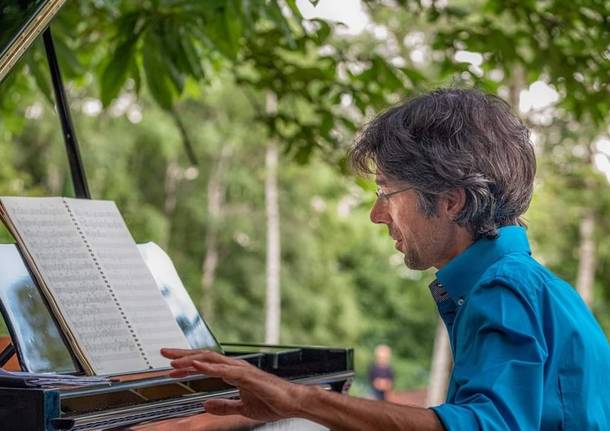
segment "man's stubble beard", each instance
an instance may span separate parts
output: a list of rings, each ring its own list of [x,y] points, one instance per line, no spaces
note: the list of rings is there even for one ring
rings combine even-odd
[[[426,265],[426,263],[422,262],[420,257],[416,253],[412,251],[407,249],[405,251],[403,259],[405,266],[411,270],[423,271],[431,267],[431,265]]]
[[[441,235],[430,234],[428,241],[421,250],[416,250],[412,248],[405,248],[403,260],[406,267],[412,270],[424,271],[434,266],[435,260],[439,258],[439,255],[445,245],[446,239]]]

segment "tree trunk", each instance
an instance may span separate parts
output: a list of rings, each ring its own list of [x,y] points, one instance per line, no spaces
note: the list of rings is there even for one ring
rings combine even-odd
[[[579,247],[579,256],[576,289],[590,309],[593,301],[593,290],[596,268],[595,241],[594,234],[596,222],[596,217],[595,208],[591,206],[590,200],[584,204],[588,206],[583,209],[579,227],[580,242]],[[584,136],[581,142],[586,145],[587,151],[585,157],[585,163],[590,166],[593,165],[593,157],[594,151],[588,139]],[[594,190],[596,186],[591,177],[587,176],[584,180],[584,186],[586,190]]]
[[[436,332],[429,384],[426,402],[427,406],[434,406],[443,403],[445,400],[452,363],[451,353],[447,330],[442,320],[439,317]]]
[[[57,167],[57,165],[53,164],[49,164],[47,170],[47,182],[49,190],[51,195],[61,195],[64,184],[65,178],[62,172]]]
[[[272,141],[268,145],[266,153],[266,169],[265,192],[267,231],[266,281],[266,309],[265,332],[265,344],[278,344],[280,337],[281,307],[280,276],[280,222],[277,181],[278,147],[276,143]],[[277,111],[277,101],[274,94],[269,93],[267,97],[267,114],[272,115]]]
[[[578,272],[576,286],[577,290],[587,305],[591,307],[593,296],[593,287],[596,268],[595,243],[594,237],[595,219],[595,212],[591,207],[584,210],[583,216],[580,222],[580,238],[579,257]]]
[[[205,252],[202,264],[202,277],[201,281],[202,289],[202,299],[200,303],[200,309],[207,320],[212,322],[214,315],[214,303],[213,286],[219,259],[218,238],[219,226],[222,220],[224,203],[224,197],[226,186],[224,179],[227,164],[231,154],[231,148],[228,144],[223,146],[218,159],[208,181],[207,209],[209,222],[207,228],[207,232],[205,244]]]
[[[516,63],[513,68],[513,72],[511,76],[509,83],[509,88],[508,101],[512,108],[514,113],[520,114],[519,110],[520,98],[520,93],[527,85],[525,74],[522,66]]]
[[[194,149],[193,144],[190,138],[185,124],[181,116],[177,111],[175,107],[169,112],[180,134],[183,148],[191,166],[198,166],[198,161]]]
[[[178,184],[182,175],[182,171],[179,165],[175,159],[171,159],[168,163],[166,168],[164,184],[164,202],[163,213],[168,225],[167,233],[164,237],[161,247],[165,249],[168,247],[172,229],[172,220],[177,200],[176,195]]]

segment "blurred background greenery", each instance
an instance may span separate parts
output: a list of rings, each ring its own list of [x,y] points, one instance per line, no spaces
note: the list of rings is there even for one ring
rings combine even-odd
[[[434,274],[407,270],[384,229],[367,220],[374,196],[371,180],[351,176],[344,157],[356,132],[375,113],[415,93],[441,86],[476,86],[507,99],[530,127],[539,159],[534,201],[526,216],[536,257],[580,289],[606,331],[610,330],[610,144],[608,127],[610,59],[610,6],[606,2],[575,0],[346,1],[244,0],[69,0],[52,25],[93,198],[116,200],[137,242],[156,241],[170,254],[196,304],[200,305],[212,329],[222,341],[262,342],[265,338],[266,265],[268,220],[266,179],[272,174],[277,182],[281,252],[281,343],[350,346],[355,347],[359,382],[364,382],[374,346],[383,342],[393,347],[398,389],[426,387],[438,317],[427,288]],[[36,43],[0,87],[0,195],[72,195],[72,190],[59,123],[54,109],[42,43]],[[279,148],[278,171],[270,171],[265,156]],[[2,242],[13,242],[6,231],[0,232]]]

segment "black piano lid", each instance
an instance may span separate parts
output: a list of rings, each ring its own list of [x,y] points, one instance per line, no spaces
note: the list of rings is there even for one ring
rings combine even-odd
[[[47,27],[51,20],[57,13],[66,0],[0,0],[0,83],[40,33]]]

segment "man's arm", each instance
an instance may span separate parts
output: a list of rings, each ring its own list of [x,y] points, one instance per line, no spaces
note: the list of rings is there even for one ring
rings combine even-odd
[[[171,365],[177,369],[171,373],[177,377],[195,373],[203,373],[212,377],[218,377],[240,389],[240,400],[210,400],[205,403],[206,410],[212,414],[221,415],[239,414],[257,420],[272,421],[284,418],[298,417],[308,419],[338,431],[343,430],[404,430],[442,431],[443,427],[433,411],[422,408],[403,406],[386,402],[368,400],[332,393],[317,387],[294,384],[260,370],[244,361],[226,357],[213,352],[172,349],[162,349],[163,355],[173,360]]]
[[[402,405],[381,401],[376,401],[341,395],[334,392],[329,392],[317,387],[306,387],[302,398],[301,411],[299,416],[324,425],[335,431],[368,430],[405,430],[440,431],[444,429],[435,413],[427,409]]]
[[[543,317],[538,315],[535,307],[539,300],[534,290],[522,285],[519,281],[496,275],[493,279],[472,292],[460,312],[460,321],[453,328],[460,340],[454,347],[454,365],[452,376],[459,383],[451,397],[451,402],[434,407],[435,412],[448,430],[492,430],[502,431],[542,429],[545,383],[545,366],[548,355],[542,322]]]
[[[378,377],[373,380],[372,384],[373,388],[379,391],[383,392],[387,392],[392,390],[392,381],[390,378]]]

